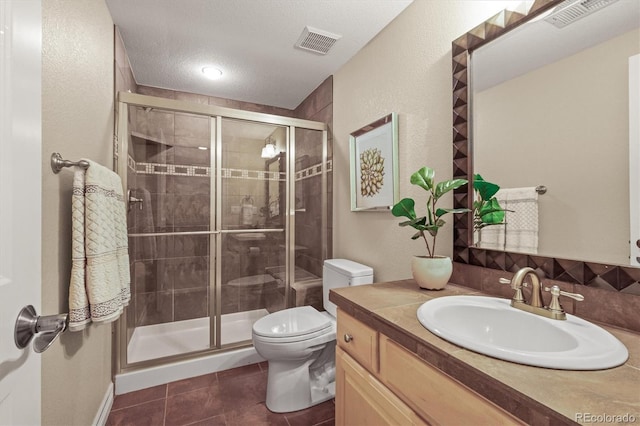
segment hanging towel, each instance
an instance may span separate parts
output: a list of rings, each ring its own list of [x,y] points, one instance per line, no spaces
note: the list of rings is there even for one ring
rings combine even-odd
[[[481,248],[493,250],[499,250],[504,251],[506,239],[505,232],[506,224],[498,224],[486,226],[477,231],[475,236],[480,241],[477,241],[477,246]],[[502,208],[504,209],[507,201],[507,193],[500,189],[494,196]]]
[[[130,300],[130,284],[126,213],[122,184],[119,176],[110,170],[90,160],[86,160],[91,166],[85,171],[77,167],[74,173],[72,200],[72,265],[69,295],[69,330],[74,331],[82,330],[91,322],[110,322],[116,320]]]
[[[506,223],[505,240],[505,250],[526,253],[536,254],[538,250],[538,194],[535,187],[525,187],[521,188],[515,188],[501,189],[506,197],[506,202],[503,208],[507,210],[505,218]]]

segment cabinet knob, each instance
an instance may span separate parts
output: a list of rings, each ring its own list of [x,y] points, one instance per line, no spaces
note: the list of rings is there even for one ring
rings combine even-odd
[[[348,343],[353,340],[353,337],[352,336],[348,334],[344,334],[344,340],[347,344]]]

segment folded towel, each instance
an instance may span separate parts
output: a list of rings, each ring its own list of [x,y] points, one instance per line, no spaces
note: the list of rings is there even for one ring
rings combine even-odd
[[[85,171],[77,167],[74,174],[72,198],[72,265],[69,295],[69,330],[74,331],[82,330],[91,322],[108,322],[116,320],[130,300],[130,282],[126,215],[126,211],[121,180],[117,174],[95,162],[88,160],[90,167]]]

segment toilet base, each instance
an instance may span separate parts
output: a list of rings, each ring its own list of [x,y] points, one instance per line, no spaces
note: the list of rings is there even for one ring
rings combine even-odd
[[[269,361],[266,403],[267,408],[271,411],[277,413],[286,413],[305,409],[331,399],[335,397],[335,359],[333,355],[335,351],[335,340],[322,349],[317,357],[312,357],[308,360],[300,361],[299,365],[291,365],[295,362],[273,360]],[[322,361],[319,365],[317,361]],[[328,358],[332,360],[327,362]]]

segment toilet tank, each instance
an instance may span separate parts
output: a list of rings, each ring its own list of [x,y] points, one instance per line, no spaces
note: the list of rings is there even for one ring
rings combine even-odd
[[[373,269],[368,266],[360,264],[356,262],[345,259],[329,259],[324,261],[323,270],[323,303],[325,310],[335,317],[336,315],[336,305],[329,301],[329,292],[332,288],[336,288],[359,285],[368,284],[373,283]]]

